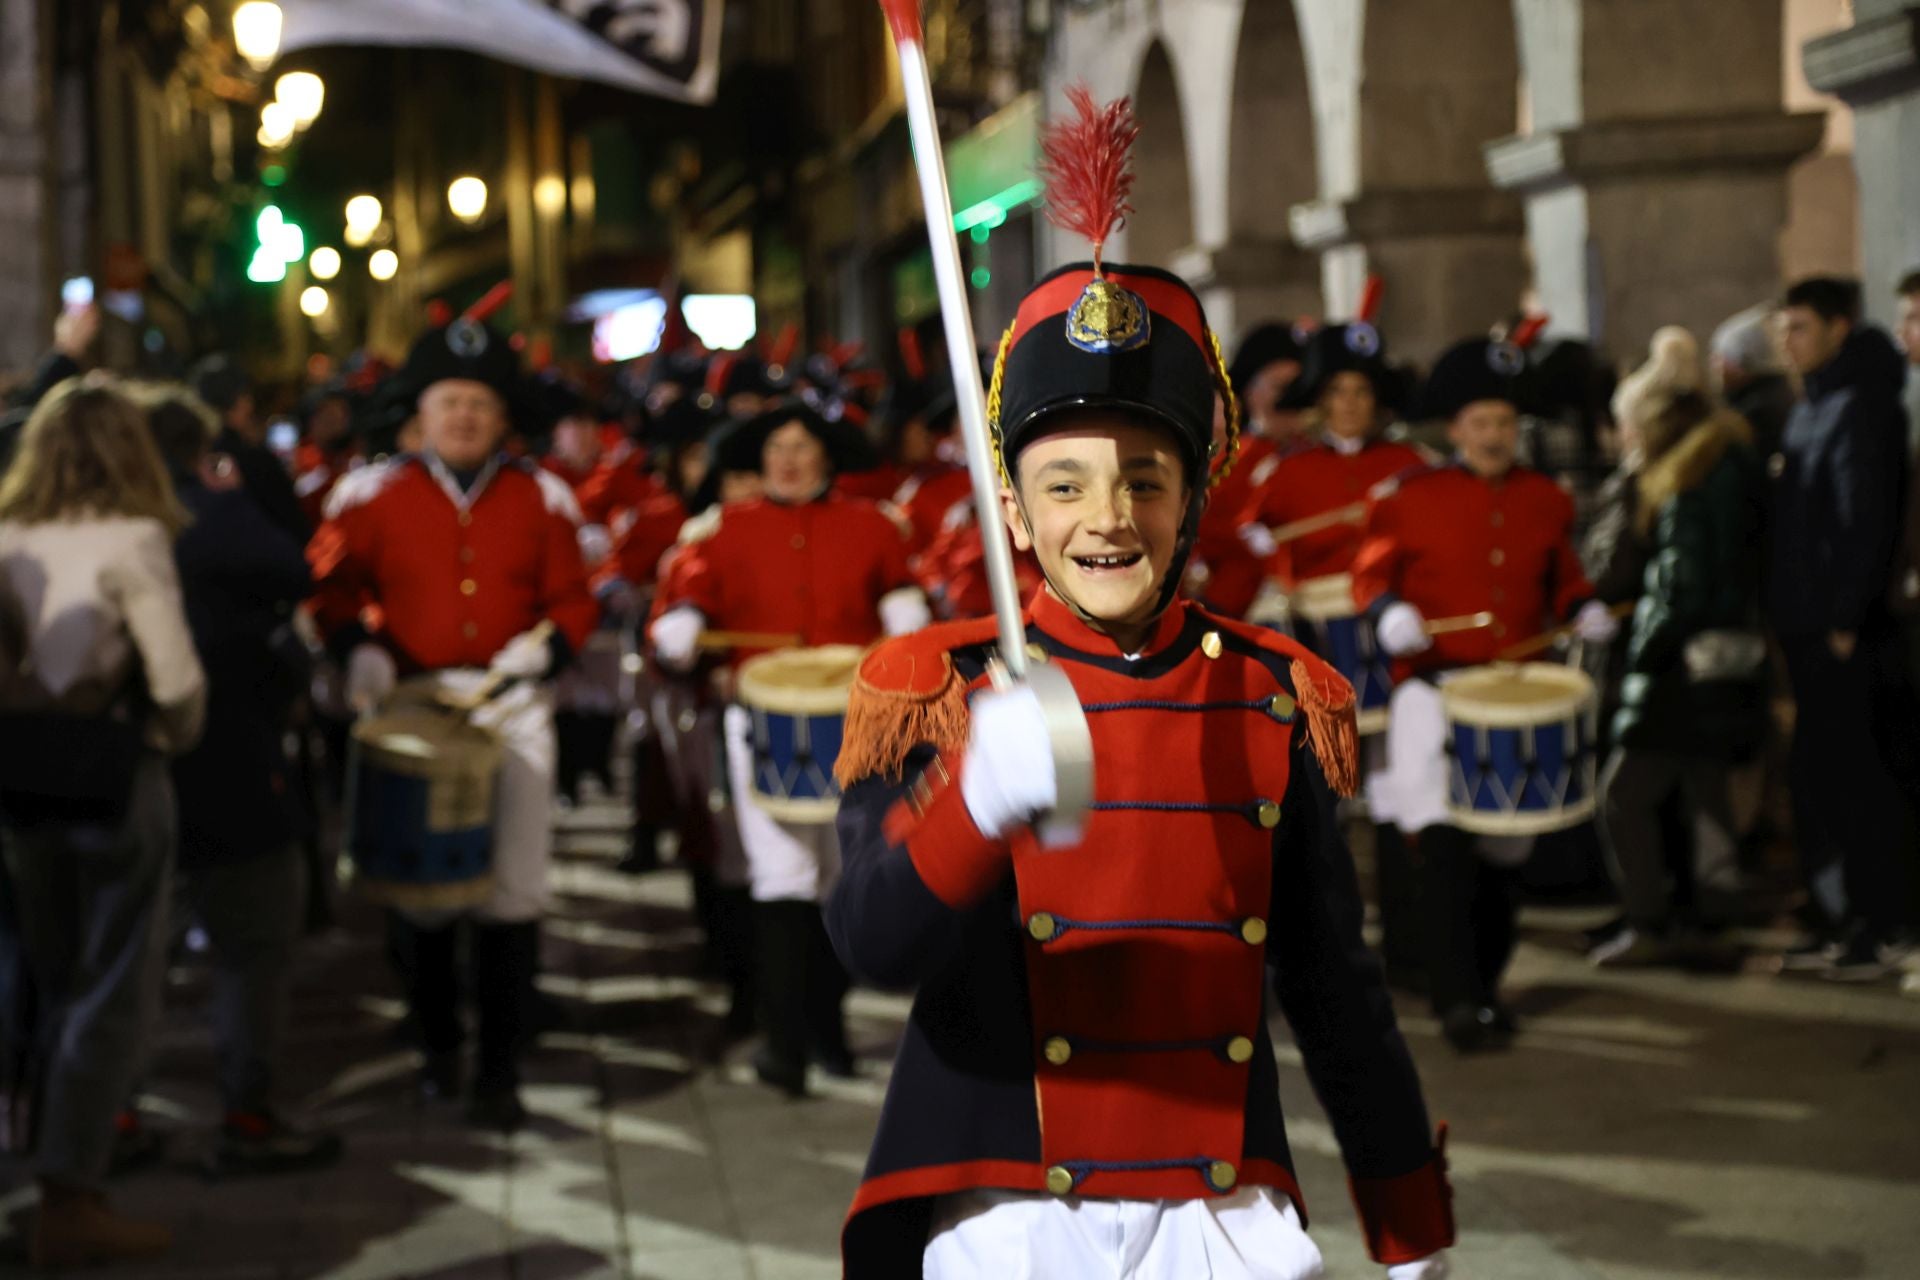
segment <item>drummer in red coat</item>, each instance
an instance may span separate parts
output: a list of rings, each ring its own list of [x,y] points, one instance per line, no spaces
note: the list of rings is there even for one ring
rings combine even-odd
[[[492,896],[473,914],[473,987],[479,1015],[478,1060],[469,1113],[478,1124],[512,1128],[525,1116],[518,1095],[518,1064],[538,958],[540,917],[546,906],[555,746],[548,679],[583,642],[597,617],[577,543],[578,514],[571,492],[558,479],[499,454],[513,414],[526,411],[517,362],[504,338],[469,318],[422,337],[399,376],[408,394],[416,394],[424,449],[357,470],[337,487],[308,553],[315,575],[314,615],[333,649],[347,654],[349,700],[364,708],[384,700],[400,675],[429,674],[450,693],[472,692],[494,673],[513,682],[473,717],[500,733],[507,751],[498,783]],[[413,928],[409,999],[429,1056],[423,1083],[432,1093],[454,1093],[461,1079],[456,924]]]
[[[739,631],[789,636],[793,646],[866,645],[883,636],[916,630],[931,618],[926,599],[908,572],[906,531],[871,502],[842,497],[831,488],[835,471],[868,460],[870,446],[855,427],[825,418],[803,400],[783,400],[729,432],[712,461],[717,472],[740,466],[728,454],[760,457],[765,497],[720,506],[700,522],[660,586],[663,610],[648,629],[661,663],[678,670],[692,666],[704,630]],[[726,753],[741,844],[746,853],[759,961],[755,969],[765,1041],[753,1064],[764,1083],[791,1094],[804,1093],[809,1056],[831,1075],[854,1072],[840,1005],[848,983],[821,924],[819,903],[839,872],[840,855],[832,824],[791,822],[775,817],[751,800],[751,717],[744,707],[733,706],[724,714]],[[743,646],[732,654],[739,661],[756,651]]]
[[[1263,477],[1240,513],[1244,539],[1253,551],[1271,561],[1277,577],[1290,584],[1348,572],[1358,550],[1367,494],[1379,483],[1426,462],[1413,447],[1380,439],[1389,373],[1380,336],[1370,323],[1358,322],[1321,326],[1308,341],[1302,374],[1289,390],[1286,402],[1309,409],[1310,435],[1284,456]],[[1291,539],[1275,548],[1270,528],[1348,511],[1352,517]]]
[[[1270,980],[1343,1151],[1369,1248],[1397,1280],[1442,1276],[1453,1229],[1443,1160],[1376,964],[1360,937],[1361,899],[1334,814],[1334,788],[1351,789],[1357,767],[1351,688],[1288,638],[1209,613],[1177,590],[1211,480],[1214,398],[1232,399],[1197,297],[1176,276],[1095,261],[1051,273],[1021,303],[996,365],[993,430],[1003,467],[1002,515],[1017,547],[1034,549],[1048,584],[1026,607],[1026,650],[1070,679],[1092,728],[1096,797],[1080,835],[1044,848],[1031,823],[1058,801],[1045,715],[1030,688],[990,691],[993,622],[949,623],[879,646],[861,666],[840,761],[846,870],[828,908],[835,942],[856,972],[885,985],[917,988],[866,1173],[842,1238],[849,1280],[1015,1275],[1211,1278],[1320,1274],[1290,1157],[1267,1018]]]
[[[1455,345],[1438,360],[1423,394],[1423,416],[1447,421],[1454,462],[1404,476],[1384,489],[1370,508],[1353,574],[1355,602],[1375,617],[1380,645],[1396,659],[1384,771],[1369,781],[1369,803],[1376,821],[1394,821],[1413,841],[1423,870],[1428,978],[1432,999],[1448,1040],[1464,1052],[1499,1043],[1512,1029],[1512,1018],[1498,1000],[1497,987],[1514,944],[1516,911],[1510,871],[1475,850],[1475,839],[1448,822],[1445,726],[1437,683],[1451,669],[1491,662],[1508,647],[1571,617],[1581,638],[1599,644],[1611,639],[1618,625],[1593,595],[1572,543],[1574,509],[1571,499],[1547,476],[1516,464],[1523,353],[1506,343],[1475,339]],[[1491,624],[1428,636],[1427,622],[1485,613]]]

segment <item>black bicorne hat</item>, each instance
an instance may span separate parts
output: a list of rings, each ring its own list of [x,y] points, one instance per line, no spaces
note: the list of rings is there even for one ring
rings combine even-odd
[[[1385,406],[1394,400],[1394,388],[1385,352],[1385,341],[1377,328],[1364,320],[1325,325],[1314,330],[1305,342],[1301,356],[1302,372],[1288,388],[1281,401],[1283,409],[1301,410],[1313,407],[1335,377],[1346,372],[1360,373],[1369,380],[1379,401]]]
[[[1475,337],[1453,345],[1438,358],[1419,395],[1416,417],[1423,420],[1450,420],[1468,405],[1482,400],[1504,401],[1518,407],[1526,404],[1528,362],[1525,352],[1508,342]]]
[[[1091,262],[1060,268],[1042,279],[1025,297],[1002,341],[989,402],[991,425],[1004,472],[1010,477],[1017,454],[1058,414],[1081,408],[1106,409],[1142,417],[1171,431],[1198,489],[1204,491],[1214,452],[1213,428],[1215,395],[1227,398],[1231,441],[1238,410],[1200,301],[1185,282],[1170,273],[1149,267],[1104,264],[1097,275]]]
[[[1300,337],[1291,325],[1267,321],[1256,326],[1241,339],[1228,370],[1229,379],[1237,395],[1244,400],[1249,384],[1268,366],[1285,361],[1304,362],[1304,347]]]
[[[539,414],[517,357],[506,338],[483,322],[462,316],[443,328],[430,330],[416,342],[393,383],[396,398],[410,404],[416,403],[420,395],[437,382],[454,379],[468,380],[486,385],[502,397],[516,426],[526,429],[535,425]]]

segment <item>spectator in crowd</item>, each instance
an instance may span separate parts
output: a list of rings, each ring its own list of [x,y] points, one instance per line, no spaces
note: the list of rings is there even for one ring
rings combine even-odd
[[[1764,303],[1739,312],[1722,323],[1713,334],[1710,346],[1713,381],[1727,404],[1749,424],[1756,454],[1763,459],[1778,451],[1786,423],[1796,398],[1794,387],[1782,363],[1773,328],[1774,307]]]
[[[189,627],[210,683],[207,722],[201,741],[172,768],[178,803],[180,899],[209,937],[214,965],[213,1012],[224,1120],[208,1160],[221,1173],[275,1172],[327,1163],[339,1153],[337,1137],[304,1132],[285,1121],[273,1107],[272,1084],[285,1038],[294,947],[303,923],[307,873],[295,841],[290,770],[284,740],[288,717],[308,675],[285,630],[291,611],[310,592],[311,580],[302,545],[272,524],[240,485],[224,456],[210,461],[206,447],[217,429],[210,412],[183,388],[154,387],[141,394],[153,437],[182,502],[194,519],[175,544]]]
[[[1920,267],[1902,277],[1896,289],[1898,304],[1896,336],[1907,360],[1907,373],[1904,391],[1904,403],[1908,418],[1909,457],[1920,457]]]
[[[100,311],[92,304],[64,307],[55,320],[52,347],[39,364],[33,377],[0,402],[0,471],[4,471],[16,451],[20,435],[30,411],[54,386],[81,373],[98,336],[100,325]]]
[[[221,425],[211,448],[230,458],[238,471],[243,486],[275,526],[303,543],[312,532],[285,464],[265,444],[264,425],[259,421],[251,382],[241,368],[223,354],[208,356],[195,365],[190,380],[198,399],[214,411]]]
[[[1887,973],[1903,954],[1910,885],[1908,816],[1882,748],[1875,715],[1886,672],[1898,668],[1896,634],[1883,604],[1898,538],[1898,515],[1904,490],[1906,425],[1900,395],[1904,374],[1901,358],[1885,332],[1862,324],[1857,282],[1814,277],[1795,284],[1785,294],[1780,328],[1785,355],[1805,388],[1788,421],[1772,486],[1770,555],[1766,583],[1769,617],[1784,653],[1798,711],[1788,767],[1796,833],[1804,873],[1826,927],[1783,957],[1783,967],[1819,970],[1841,979],[1869,980]]]
[[[1601,830],[1609,864],[1623,901],[1628,928],[1601,942],[1590,958],[1602,965],[1660,960],[1670,955],[1676,925],[1673,896],[1667,881],[1661,806],[1676,790],[1683,795],[1692,821],[1696,908],[1711,918],[1713,904],[1733,905],[1741,888],[1726,765],[1757,741],[1765,721],[1765,643],[1758,627],[1758,546],[1761,523],[1761,473],[1745,420],[1705,398],[1697,343],[1688,331],[1670,326],[1655,334],[1650,360],[1622,383],[1614,398],[1615,417],[1635,440],[1641,463],[1635,473],[1631,536],[1647,557],[1628,646],[1611,753],[1602,780]]]
[[[39,404],[24,431],[19,455],[0,488],[0,823],[23,942],[43,1003],[45,1074],[37,1152],[40,1206],[28,1240],[29,1262],[40,1268],[156,1256],[171,1243],[166,1227],[124,1218],[108,1208],[102,1193],[116,1117],[153,1029],[166,937],[166,898],[175,841],[173,796],[165,757],[189,747],[199,734],[206,704],[205,681],[185,618],[171,543],[186,521],[138,409],[109,381],[87,377],[62,383]]]

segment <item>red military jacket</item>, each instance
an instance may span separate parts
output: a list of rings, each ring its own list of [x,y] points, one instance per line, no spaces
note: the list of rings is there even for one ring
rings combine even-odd
[[[1360,550],[1352,569],[1356,605],[1375,616],[1397,600],[1413,604],[1427,620],[1491,612],[1494,625],[1436,636],[1430,650],[1395,661],[1396,680],[1413,673],[1491,662],[1501,650],[1537,634],[1569,615],[1593,594],[1572,544],[1574,506],[1569,496],[1544,474],[1518,466],[1496,482],[1483,479],[1458,463],[1415,473],[1382,491],[1369,509]]]
[[[1255,522],[1277,527],[1366,501],[1371,490],[1385,480],[1427,464],[1417,450],[1403,444],[1372,440],[1353,454],[1344,454],[1323,440],[1289,451],[1255,489],[1241,515],[1241,523]],[[1272,563],[1275,575],[1290,583],[1349,572],[1361,545],[1362,523],[1357,520],[1301,536],[1281,546]]]
[[[614,544],[609,560],[598,576],[595,586],[603,586],[617,578],[636,588],[651,587],[659,576],[663,558],[675,545],[688,518],[685,505],[677,495],[664,490],[636,506]]]
[[[599,615],[588,587],[577,539],[578,513],[570,491],[557,479],[526,463],[496,458],[465,495],[437,462],[406,454],[353,472],[336,487],[323,523],[307,549],[315,580],[312,608],[323,633],[337,645],[361,632],[390,648],[405,671],[486,666],[506,642],[544,620],[551,620],[570,647],[579,649]]]
[[[833,490],[841,496],[876,502],[889,501],[907,478],[899,466],[891,462],[883,462],[878,466],[865,471],[839,474],[834,479]]]
[[[1271,472],[1279,447],[1265,436],[1244,436],[1235,466],[1211,492],[1197,532],[1189,576],[1201,598],[1214,610],[1235,618],[1243,617],[1254,603],[1268,569],[1240,539],[1238,533],[1251,494],[1262,478]]]
[[[326,503],[333,490],[343,477],[363,464],[359,450],[351,447],[331,452],[325,451],[310,443],[303,443],[296,448],[293,461],[294,491],[310,528],[318,528],[323,520]]]
[[[924,553],[938,539],[948,514],[955,505],[968,500],[972,492],[970,472],[964,467],[938,464],[920,470],[911,475],[898,487],[891,499],[912,527],[910,553],[917,556]]]
[[[880,985],[917,988],[870,1158],[842,1238],[849,1280],[917,1275],[934,1198],[974,1187],[1141,1199],[1215,1198],[1247,1184],[1270,1186],[1301,1202],[1282,1119],[1277,1068],[1266,1026],[1269,988],[1290,1021],[1309,1074],[1339,1138],[1371,1252],[1386,1264],[1428,1256],[1454,1238],[1444,1168],[1378,966],[1361,937],[1362,904],[1328,779],[1350,792],[1358,778],[1352,688],[1290,639],[1176,601],[1139,654],[1128,658],[1044,590],[1028,606],[1027,646],[1069,676],[1093,730],[1096,799],[1080,844],[1041,850],[1030,834],[992,841],[975,827],[958,784],[968,736],[967,698],[982,687],[995,633],[991,620],[944,624],[882,644],[861,664],[837,771],[846,788],[838,822],[845,869],[826,907],[830,934],[849,968]]]
[[[878,603],[890,591],[915,585],[907,564],[907,542],[903,530],[874,504],[829,493],[811,502],[785,505],[765,498],[723,506],[711,513],[711,523],[689,532],[693,540],[676,556],[672,573],[662,578],[658,603],[662,610],[688,604],[700,610],[712,629],[799,635],[801,645],[869,644],[882,634]],[[736,658],[751,656],[752,650],[735,650]]]
[[[575,488],[584,518],[588,523],[615,525],[620,517],[634,511],[649,500],[667,492],[666,486],[646,465],[646,455],[637,451],[623,451],[615,456],[603,459],[591,473],[581,478]]]
[[[971,504],[955,504],[935,541],[919,556],[915,564],[916,576],[941,617],[948,619],[978,618],[993,615],[994,609],[982,535]],[[1033,553],[1013,550],[1013,560],[1017,587],[1023,597],[1031,594],[1043,580]]]

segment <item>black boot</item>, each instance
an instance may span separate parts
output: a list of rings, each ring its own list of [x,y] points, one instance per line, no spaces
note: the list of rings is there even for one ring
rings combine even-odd
[[[752,1062],[761,1081],[794,1098],[805,1096],[808,1026],[806,977],[812,945],[810,927],[817,910],[811,902],[789,900],[753,904],[761,1033],[765,1040]]]
[[[722,1035],[726,1043],[736,1042],[752,1034],[756,1018],[755,953],[755,914],[747,887],[716,884],[714,891],[714,931],[712,948],[719,973],[729,990],[729,1007],[722,1024]]]
[[[405,957],[409,1015],[426,1060],[420,1080],[420,1092],[429,1100],[456,1096],[460,1088],[460,1054],[462,1039],[459,955],[462,924],[458,921],[435,928],[423,928],[396,912],[389,917],[391,951]]]
[[[517,1093],[520,1083],[519,1062],[528,1027],[539,948],[538,922],[492,923],[476,922],[474,929],[475,984],[479,1026],[477,1071],[468,1114],[474,1124],[505,1131],[517,1128],[527,1115]]]
[[[843,1007],[850,980],[833,947],[818,906],[812,910],[809,924],[810,950],[806,981],[806,997],[809,1051],[813,1061],[832,1077],[846,1079],[856,1076],[855,1060],[847,1040]]]

